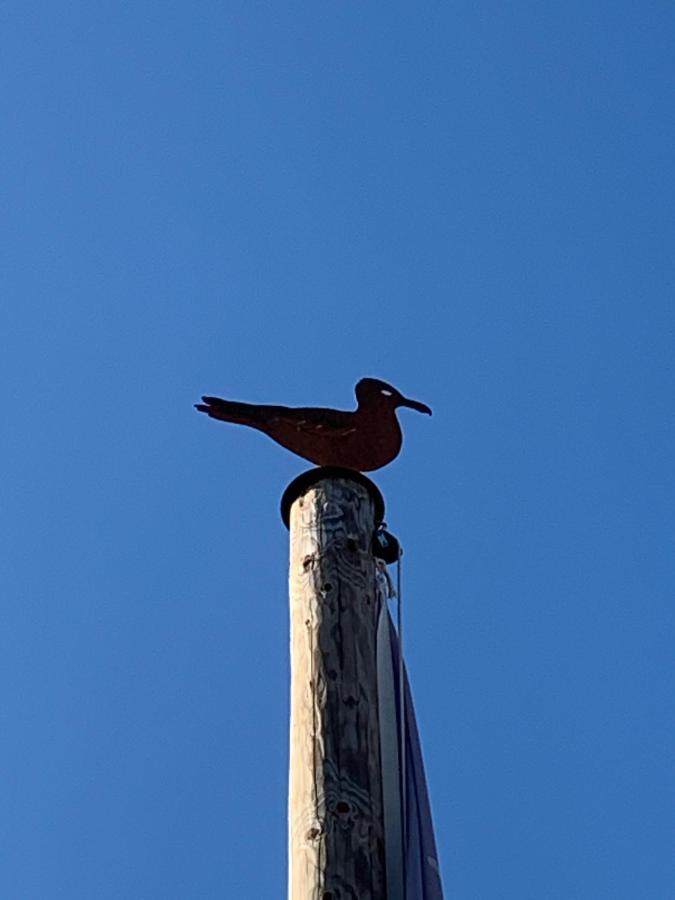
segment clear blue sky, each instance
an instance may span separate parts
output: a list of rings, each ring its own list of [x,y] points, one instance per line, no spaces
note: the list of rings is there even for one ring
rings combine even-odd
[[[0,897],[7,900],[276,900],[285,894],[288,684],[287,537],[278,513],[278,497],[305,464],[262,436],[207,420],[191,408],[202,392],[243,400],[351,407],[356,379],[376,375],[434,407],[433,419],[402,410],[406,439],[402,456],[374,477],[386,496],[388,522],[405,547],[408,652],[448,900],[671,900],[675,895],[675,752],[673,204],[675,12],[668,2],[375,3],[8,1],[0,13],[1,104],[0,329],[1,416],[0,703]]]

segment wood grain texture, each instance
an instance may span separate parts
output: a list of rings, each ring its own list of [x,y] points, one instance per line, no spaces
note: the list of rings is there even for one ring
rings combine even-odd
[[[376,674],[376,638],[381,592],[376,585],[375,562],[370,549],[374,525],[373,503],[366,489],[350,479],[321,480],[295,501],[291,509],[290,606],[291,632],[291,709],[289,798],[289,900],[386,900],[382,796]]]

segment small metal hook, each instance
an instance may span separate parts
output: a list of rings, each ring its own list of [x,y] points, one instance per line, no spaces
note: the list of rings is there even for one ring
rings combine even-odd
[[[379,523],[373,536],[372,545],[372,552],[375,557],[383,560],[387,565],[395,562],[399,559],[403,552],[398,540],[391,533],[386,530],[386,522]]]

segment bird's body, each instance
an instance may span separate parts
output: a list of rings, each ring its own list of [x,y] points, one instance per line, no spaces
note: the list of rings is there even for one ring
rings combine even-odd
[[[403,405],[431,414],[431,410],[423,404],[406,399],[394,388],[376,379],[362,379],[356,386],[358,405],[355,411],[346,411],[323,408],[256,405],[206,396],[196,408],[214,418],[255,428],[263,432],[287,449],[320,466],[337,466],[364,471],[370,471],[384,466],[397,456],[401,448],[402,434],[396,415],[396,407]]]

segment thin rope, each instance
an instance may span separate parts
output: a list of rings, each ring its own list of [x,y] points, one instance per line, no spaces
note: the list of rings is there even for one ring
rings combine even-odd
[[[407,892],[406,862],[407,850],[407,787],[406,752],[405,701],[405,673],[403,653],[403,627],[402,604],[402,566],[401,562],[402,552],[399,548],[397,563],[397,626],[399,649],[399,757],[401,784],[402,845],[403,849],[402,859],[403,877],[403,896],[405,900]]]

